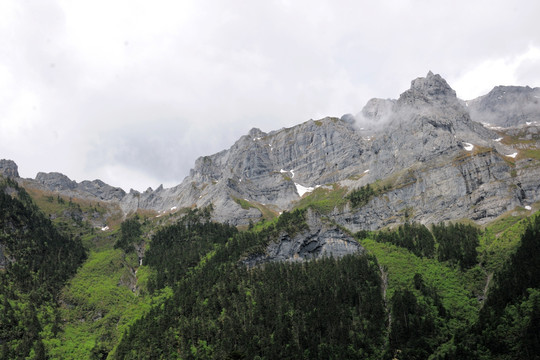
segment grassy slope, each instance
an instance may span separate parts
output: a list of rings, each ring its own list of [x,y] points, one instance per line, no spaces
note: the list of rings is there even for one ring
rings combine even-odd
[[[61,296],[61,316],[64,323],[63,330],[56,339],[47,339],[46,344],[53,358],[72,359],[90,359],[93,352],[103,349],[105,353],[113,349],[120,337],[130,324],[144,314],[154,302],[160,302],[161,297],[170,295],[169,290],[150,296],[146,294],[144,281],[137,281],[137,278],[147,279],[148,271],[145,267],[138,267],[138,260],[133,254],[126,257],[121,250],[113,249],[110,241],[103,246],[91,251],[88,259],[65,287]],[[130,289],[136,285],[135,292]],[[109,240],[115,239],[109,235]]]
[[[441,297],[445,307],[451,311],[456,319],[465,322],[472,320],[476,318],[479,306],[478,302],[472,295],[465,280],[465,275],[455,268],[450,267],[434,259],[420,258],[403,248],[398,247],[388,243],[379,243],[370,239],[364,239],[359,242],[365,249],[375,255],[380,265],[388,275],[388,283],[387,298],[389,299],[397,288],[413,288],[413,277],[417,273],[422,275],[427,285],[435,288]]]

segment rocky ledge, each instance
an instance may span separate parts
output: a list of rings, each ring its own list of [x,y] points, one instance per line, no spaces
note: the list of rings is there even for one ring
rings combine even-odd
[[[339,258],[350,254],[361,253],[364,249],[357,241],[338,227],[323,220],[318,214],[311,210],[307,210],[306,221],[308,229],[296,234],[292,236],[284,232],[273,242],[268,245],[264,254],[254,254],[242,262],[250,267],[269,262],[299,262],[316,259],[323,257],[328,257]]]

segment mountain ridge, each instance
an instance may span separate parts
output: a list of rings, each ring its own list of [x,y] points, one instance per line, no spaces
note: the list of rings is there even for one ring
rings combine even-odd
[[[97,180],[78,183],[59,173],[39,173],[29,185],[75,197],[91,198],[118,204],[125,215],[140,210],[151,210],[159,214],[183,208],[214,206],[214,220],[240,225],[259,220],[264,212],[277,216],[280,212],[292,209],[298,201],[318,187],[336,184],[349,192],[371,183],[385,182],[390,190],[372,199],[362,209],[354,209],[349,205],[334,208],[332,219],[351,230],[370,229],[400,223],[405,209],[414,207],[413,220],[427,223],[468,218],[484,223],[517,206],[530,206],[540,200],[540,190],[536,178],[540,178],[540,166],[534,154],[539,149],[538,128],[532,115],[512,120],[513,136],[509,128],[493,128],[478,122],[489,109],[496,108],[508,119],[516,107],[501,111],[501,104],[492,105],[493,92],[507,91],[497,87],[484,97],[467,102],[460,100],[453,89],[441,76],[430,71],[426,76],[412,80],[410,88],[402,93],[397,100],[371,99],[356,118],[349,116],[311,120],[295,126],[266,133],[254,127],[229,148],[212,155],[199,157],[189,175],[176,187],[126,191]],[[513,87],[513,93],[526,93],[519,98],[534,102],[536,89]],[[14,175],[13,166],[1,165],[0,171]],[[447,209],[450,203],[453,210],[444,215],[436,206]],[[523,131],[528,138],[527,143],[519,137]]]

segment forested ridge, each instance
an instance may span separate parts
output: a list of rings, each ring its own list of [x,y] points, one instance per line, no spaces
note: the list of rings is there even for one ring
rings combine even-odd
[[[3,179],[0,188],[1,224],[0,241],[5,267],[0,272],[0,342],[2,359],[175,359],[534,359],[540,356],[540,217],[503,219],[484,230],[472,225],[456,223],[427,226],[407,221],[396,228],[354,234],[366,251],[338,259],[326,258],[304,262],[272,262],[248,268],[243,260],[263,252],[270,242],[277,241],[284,232],[292,236],[306,229],[306,208],[284,213],[276,219],[257,224],[247,231],[211,221],[211,208],[186,210],[176,218],[150,218],[143,214],[131,216],[111,232],[95,231],[83,224],[62,225],[61,232],[36,206],[28,194],[13,181]],[[359,207],[371,191],[365,190],[358,197]],[[141,263],[138,257],[142,248],[147,248]]]
[[[46,358],[46,350],[42,341],[42,336],[55,335],[60,331],[61,322],[59,318],[57,302],[59,291],[69,277],[73,275],[78,267],[86,257],[86,253],[79,238],[61,234],[35,205],[27,192],[13,181],[0,179],[0,249],[5,260],[5,268],[0,270],[0,358],[5,359],[42,359]]]

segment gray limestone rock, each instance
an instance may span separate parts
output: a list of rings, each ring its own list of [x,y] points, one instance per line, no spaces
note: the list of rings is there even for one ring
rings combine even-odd
[[[36,176],[35,181],[44,186],[47,190],[54,191],[58,191],[73,190],[77,188],[77,182],[72,180],[65,175],[57,172],[43,173],[45,172],[39,172]]]
[[[428,223],[466,218],[484,223],[513,208],[532,204],[540,200],[540,165],[537,160],[511,157],[524,150],[539,149],[540,129],[533,124],[525,125],[540,116],[537,99],[538,89],[501,87],[472,102],[464,102],[458,99],[455,92],[441,76],[429,72],[427,76],[413,80],[410,87],[396,100],[371,99],[359,115],[308,121],[296,126],[266,133],[255,127],[227,149],[213,155],[200,157],[187,177],[176,187],[125,192],[97,180],[77,183],[58,173],[38,174],[35,182],[42,188],[71,196],[84,197],[118,204],[125,214],[141,209],[166,212],[176,208],[214,206],[214,220],[243,226],[260,218],[262,210],[276,213],[293,208],[298,201],[317,186],[337,185],[351,190],[375,182],[390,184],[392,189],[373,199],[364,207],[357,209],[346,206],[334,209],[332,219],[351,230],[375,229],[404,222],[406,215],[412,220]],[[503,135],[477,122],[479,114],[498,113],[500,124],[522,124],[517,127],[505,130],[507,135],[524,141],[514,145],[505,145],[500,141]],[[303,246],[310,250],[309,243],[283,238],[279,248],[272,248],[277,255],[292,252],[303,258]],[[505,105],[513,101],[524,106],[523,116],[517,116],[516,109]],[[303,235],[303,241],[311,236],[319,238],[326,233],[309,233]],[[329,229],[328,237],[338,236]]]
[[[535,88],[516,86],[497,86],[487,94],[472,100],[466,102],[470,111],[471,118],[476,121],[497,126],[507,127],[521,125],[528,123],[535,123],[540,124],[540,88]]]
[[[334,225],[329,224],[321,219],[318,214],[312,211],[308,211],[307,218],[308,229],[292,236],[286,233],[282,233],[276,241],[269,244],[264,254],[254,254],[243,261],[244,264],[250,267],[269,262],[298,262],[326,257],[330,257],[339,258],[349,254],[362,253],[363,247],[358,242]]]
[[[77,185],[77,189],[78,191],[87,193],[101,200],[109,201],[113,200],[118,201],[122,200],[126,194],[124,190],[120,188],[111,186],[107,184],[100,180],[89,181],[85,180]]]
[[[14,178],[19,178],[18,168],[16,163],[12,160],[0,159],[0,175],[7,177]]]
[[[360,116],[356,116],[362,118],[372,125],[380,124],[384,124],[389,118],[392,115],[396,101],[389,99],[382,99],[374,98],[369,100],[362,110]]]

